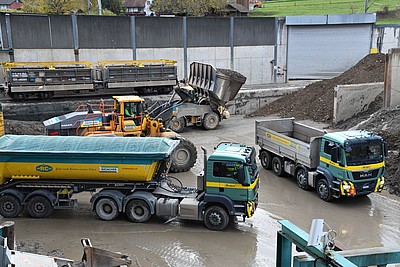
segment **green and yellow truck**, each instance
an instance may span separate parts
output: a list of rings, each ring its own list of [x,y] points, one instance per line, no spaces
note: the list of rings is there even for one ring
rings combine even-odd
[[[275,119],[259,120],[255,122],[256,142],[260,147],[259,157],[262,165],[265,169],[271,169],[278,176],[289,174],[295,177],[298,186],[305,190],[315,188],[319,197],[325,201],[330,201],[334,198],[345,196],[367,195],[373,192],[381,192],[384,185],[384,173],[385,157],[387,153],[387,146],[382,137],[370,132],[362,130],[353,130],[327,133],[321,130],[302,123],[296,122],[294,118],[286,118],[282,119]]]
[[[54,209],[72,209],[78,205],[74,195],[83,192],[92,192],[91,203],[96,215],[103,220],[113,220],[121,213],[125,213],[131,222],[142,223],[148,221],[152,215],[205,222],[207,228],[214,230],[223,230],[235,216],[240,216],[244,219],[252,216],[257,206],[259,181],[255,149],[242,144],[220,143],[208,159],[204,148],[204,174],[198,176],[197,187],[184,187],[179,180],[168,175],[172,151],[179,145],[179,140],[152,137],[140,138],[57,136],[29,136],[5,135],[0,138],[0,215],[7,218],[19,216],[25,205],[30,216],[36,218],[44,218],[50,216]]]

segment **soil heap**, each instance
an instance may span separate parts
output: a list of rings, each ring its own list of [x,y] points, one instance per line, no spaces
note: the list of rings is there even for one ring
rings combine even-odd
[[[249,115],[250,116],[258,116],[277,115],[281,117],[293,117],[299,120],[312,120],[317,122],[332,123],[333,113],[334,87],[337,85],[384,82],[385,54],[370,54],[365,57],[354,66],[339,76],[329,79],[316,82],[307,86],[303,89],[284,96]],[[389,150],[389,154],[386,160],[385,178],[386,188],[390,193],[400,196],[400,169],[398,163],[400,159],[399,153],[400,145],[400,107],[385,109],[381,108],[383,103],[381,93],[370,106],[367,111],[337,125],[336,128],[345,129],[363,129],[372,131],[382,136],[388,144]]]

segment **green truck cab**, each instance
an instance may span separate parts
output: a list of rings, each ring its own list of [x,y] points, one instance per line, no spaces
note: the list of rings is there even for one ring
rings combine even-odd
[[[317,188],[322,199],[330,201],[335,194],[346,196],[365,195],[374,192],[381,192],[384,185],[384,160],[387,153],[387,147],[382,137],[366,131],[352,130],[354,131],[345,131],[325,134],[322,138],[320,154],[320,163],[317,169],[320,177],[324,177],[327,179],[318,179]]]
[[[387,153],[387,146],[382,137],[370,132],[361,130],[344,131],[328,133],[324,131],[302,123],[296,122],[293,117],[283,119],[272,119],[256,121],[256,142],[260,147],[259,157],[262,165],[265,169],[271,169],[278,176],[289,174],[295,177],[298,186],[306,191],[314,187],[320,199],[327,201],[344,196],[368,195],[373,192],[381,192],[384,185],[384,164]]]
[[[244,219],[253,215],[258,203],[259,175],[259,171],[256,164],[256,152],[254,148],[246,146],[242,144],[222,143],[217,146],[215,150],[206,162],[205,170],[205,192],[204,201],[207,203],[217,202],[222,203],[228,208],[230,216],[240,216]]]

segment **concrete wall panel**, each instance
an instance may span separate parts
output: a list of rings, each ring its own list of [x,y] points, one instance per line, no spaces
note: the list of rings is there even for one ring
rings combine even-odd
[[[52,48],[51,45],[49,25],[49,17],[45,15],[40,16],[22,15],[13,15],[10,17],[12,32],[12,39],[14,48],[25,49],[48,49]]]
[[[75,61],[75,58],[73,49],[14,49],[14,57],[16,62],[41,62],[48,61],[46,62],[57,61]]]
[[[5,19],[6,16],[4,12],[0,12],[0,18],[1,34],[0,38],[1,43],[0,47],[1,49],[8,48],[9,46],[7,36],[6,26]]]
[[[333,120],[334,124],[344,121],[358,114],[367,110],[369,106],[375,99],[379,94],[383,92],[383,83],[370,83],[366,84],[337,85],[334,90],[335,90],[334,97],[334,109]]]
[[[135,17],[136,33],[136,48],[164,48],[183,47],[183,18],[181,17],[174,18],[154,17]]]
[[[130,17],[120,17],[112,16],[114,17],[100,16],[77,16],[79,43],[79,48],[87,49],[98,48],[132,48],[130,25]]]
[[[187,41],[188,47],[221,47],[230,45],[230,18],[187,18]]]
[[[274,46],[259,46],[255,47],[235,47],[234,58],[234,69],[240,72],[247,77],[246,85],[254,84],[269,83],[273,82],[273,65],[274,53]],[[258,51],[255,53],[250,51]]]
[[[384,99],[384,103],[385,107],[397,106],[400,105],[400,48],[389,49],[387,56],[386,54],[385,71],[385,80]]]
[[[73,35],[72,26],[72,21],[71,16],[67,16],[49,15],[50,20],[51,34],[52,39],[51,40],[51,44],[52,48],[65,49],[74,49]]]
[[[79,52],[79,57],[80,61],[86,61],[93,62],[93,64],[97,64],[98,61],[107,60],[131,60],[133,59],[132,54],[132,50],[130,49],[80,49]]]
[[[400,25],[389,25],[385,26],[381,25],[375,25],[373,32],[371,48],[375,48],[378,52],[383,53],[388,53],[389,49],[394,48],[399,48],[400,46]]]
[[[274,45],[275,41],[274,27],[275,27],[275,18],[235,18],[234,23],[235,30],[234,41],[235,46],[251,46],[270,45]]]

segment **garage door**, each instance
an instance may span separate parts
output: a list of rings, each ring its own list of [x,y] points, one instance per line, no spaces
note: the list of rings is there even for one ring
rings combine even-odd
[[[368,54],[370,50],[372,28],[372,24],[365,24],[353,25],[323,25],[301,26],[288,26],[288,43],[287,66],[287,75],[289,79],[322,79],[331,78],[339,75],[351,67]]]

